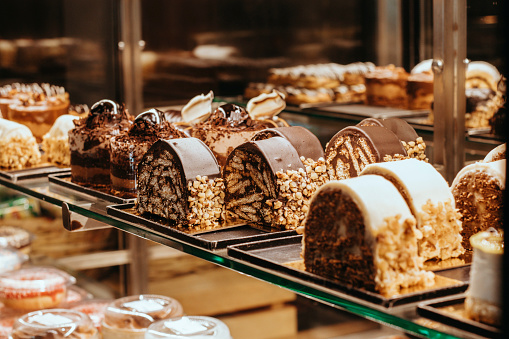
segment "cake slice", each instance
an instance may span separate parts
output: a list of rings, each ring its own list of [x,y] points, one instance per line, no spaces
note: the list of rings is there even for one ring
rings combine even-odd
[[[42,158],[35,138],[29,128],[21,124],[15,122],[0,118],[0,168],[11,169],[20,169],[38,164]]]
[[[137,171],[138,185],[138,196],[136,208],[139,213],[151,215],[164,219],[175,225],[180,225],[199,230],[219,227],[223,219],[224,201],[224,186],[220,168],[216,159],[211,151],[201,140],[194,138],[180,138],[182,139],[160,140],[155,142],[145,154],[139,163]]]
[[[483,160],[483,162],[487,163],[504,159],[506,159],[506,143],[504,143],[500,145],[491,150],[485,157]]]
[[[469,240],[471,236],[481,231],[485,231],[491,227],[498,228],[502,228],[503,207],[503,196],[505,188],[506,174],[506,159],[496,161],[487,163],[479,162],[465,166],[456,176],[451,186],[452,193],[455,199],[456,206],[461,214],[461,220],[463,224],[463,228],[462,232],[463,240],[462,244],[465,249],[471,249]]]
[[[423,271],[423,260],[418,254],[416,221],[403,198],[391,182],[378,175],[365,175],[360,177],[330,182],[322,186],[313,196],[305,223],[304,244],[303,254],[306,271],[339,281],[345,284],[378,292],[386,297],[399,293],[402,289],[414,286],[425,287],[434,283],[434,273]]]
[[[80,117],[68,114],[66,114],[58,117],[48,133],[43,136],[42,143],[42,148],[49,162],[63,166],[70,166],[70,153],[68,132],[75,127],[74,121]]]
[[[455,207],[455,200],[446,181],[432,165],[415,159],[407,159],[401,161],[372,164],[367,165],[361,173],[361,175],[373,174],[381,176],[393,183],[405,200],[416,220],[417,227],[419,254],[424,260],[433,259],[443,260],[459,256],[463,253],[460,216]]]

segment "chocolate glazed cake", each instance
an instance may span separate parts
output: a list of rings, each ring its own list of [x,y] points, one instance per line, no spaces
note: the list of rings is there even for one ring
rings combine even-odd
[[[132,123],[132,118],[123,105],[120,105],[113,101],[109,100],[101,100],[93,105],[87,117],[74,121],[75,128],[69,131],[69,145],[71,153],[71,180],[76,183],[83,185],[95,187],[109,187],[111,183],[110,176],[110,139],[121,132],[129,129]]]
[[[139,213],[153,215],[173,223],[197,229],[207,229],[219,226],[224,214],[224,186],[219,165],[211,150],[200,140],[195,138],[183,138],[168,140],[160,140],[153,144],[140,161],[137,171],[138,185],[138,196],[136,208]]]
[[[401,195],[389,181],[379,176],[367,175],[361,177],[329,182],[321,187],[312,198],[309,212],[306,218],[303,246],[303,254],[306,271],[339,281],[345,284],[378,292],[386,297],[396,294],[402,289],[413,286],[428,286],[434,283],[434,274],[423,270],[423,261],[418,255],[416,224],[415,220]]]
[[[372,163],[402,159],[407,157],[407,153],[396,134],[386,128],[377,126],[349,126],[338,132],[329,142],[326,147],[325,153],[328,172],[331,179],[343,179],[358,176],[364,167],[368,164]]]
[[[111,168],[110,173],[113,192],[128,197],[136,197],[136,168],[143,155],[147,152],[151,145],[159,139],[170,139],[186,137],[185,133],[176,129],[171,123],[167,122],[164,113],[156,109],[152,109],[137,116],[129,131],[125,131],[114,137],[110,140],[111,146],[110,152],[111,162]]]
[[[456,176],[451,186],[452,193],[455,199],[456,205],[462,216],[461,219],[463,226],[462,234],[463,240],[462,244],[465,249],[471,249],[471,245],[469,241],[470,237],[479,232],[488,230],[491,227],[498,228],[502,228],[503,207],[503,195],[505,190],[506,172],[506,159],[496,161],[487,163],[478,162],[464,167]]]

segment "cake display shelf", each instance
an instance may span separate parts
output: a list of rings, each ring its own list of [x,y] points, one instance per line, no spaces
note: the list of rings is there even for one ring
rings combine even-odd
[[[420,323],[417,311],[417,302],[397,306],[385,307],[348,293],[348,291],[334,291],[327,287],[284,272],[280,272],[272,268],[238,259],[228,254],[227,249],[212,250],[201,247],[179,238],[149,228],[139,223],[122,220],[107,213],[107,206],[112,204],[101,199],[83,194],[76,194],[71,190],[64,189],[58,185],[50,182],[47,177],[21,181],[16,183],[0,177],[0,184],[22,193],[58,206],[65,206],[68,213],[74,215],[83,217],[83,221],[89,220],[99,224],[103,223],[144,239],[150,240],[233,270],[282,287],[307,297],[352,313],[379,323],[399,328],[406,332],[419,337],[434,338],[478,338],[479,336],[449,324],[428,325]]]
[[[17,170],[0,170],[0,177],[11,180],[12,182],[16,182],[22,180],[32,179],[46,176],[54,174],[70,173],[70,168],[66,167],[46,166],[38,166]]]

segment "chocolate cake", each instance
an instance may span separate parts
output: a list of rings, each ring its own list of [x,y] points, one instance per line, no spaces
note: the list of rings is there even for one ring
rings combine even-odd
[[[328,143],[325,150],[325,158],[329,175],[331,179],[343,179],[358,176],[362,170],[367,164],[372,163],[402,159],[407,157],[407,153],[395,133],[384,127],[376,126],[349,126],[338,132]]]
[[[380,293],[386,297],[399,293],[404,288],[415,286],[424,287],[434,284],[434,273],[423,271],[423,260],[418,254],[416,222],[403,198],[391,182],[378,175],[366,175],[361,177],[329,182],[321,187],[313,196],[305,222],[305,230],[303,244],[303,254],[306,271],[335,280],[347,285]]]
[[[110,169],[111,185],[112,191],[117,194],[127,197],[136,197],[136,172],[137,166],[142,157],[155,142],[160,139],[170,139],[187,137],[184,133],[175,128],[171,123],[167,122],[164,113],[156,109],[152,109],[137,116],[129,130],[120,132],[117,136],[112,137],[110,141],[110,161],[111,165]]]
[[[307,212],[309,199],[319,186],[328,180],[325,163],[322,158],[316,161],[302,157],[289,140],[282,137],[276,136],[271,138],[247,142],[237,147],[229,156],[223,171],[226,189],[225,202],[228,217],[234,220],[238,219],[267,225],[277,229],[294,229],[301,225]]]
[[[456,176],[451,186],[452,193],[455,199],[456,205],[461,215],[461,219],[463,226],[462,234],[463,240],[462,244],[464,248],[470,250],[471,248],[469,240],[472,235],[490,228],[502,228],[503,207],[503,193],[505,189],[506,173],[506,159],[496,161],[487,163],[479,162],[465,166]]]
[[[407,85],[407,80],[409,75],[403,68],[392,65],[389,65],[384,67],[377,67],[373,70],[365,74],[366,88],[367,104],[375,106],[385,106],[406,109],[408,104]]]
[[[224,216],[224,186],[219,165],[211,150],[200,140],[195,138],[179,138],[181,139],[161,140],[154,143],[141,159],[137,169],[138,191],[138,196],[136,208],[140,214],[152,215],[166,220],[173,224],[198,229],[207,229],[219,227]]]
[[[124,107],[111,100],[101,100],[94,104],[86,117],[75,121],[75,128],[69,131],[69,143],[71,154],[71,180],[76,183],[83,185],[95,187],[109,187],[111,183],[110,176],[110,139],[121,132],[129,129],[132,124],[132,117]]]
[[[405,200],[416,220],[417,232],[421,234],[418,238],[419,255],[425,260],[434,259],[443,260],[459,256],[464,253],[462,243],[460,215],[456,210],[455,201],[448,184],[439,172],[430,164],[414,159],[407,159],[399,161],[366,165],[360,175],[372,174],[379,175],[393,183]]]

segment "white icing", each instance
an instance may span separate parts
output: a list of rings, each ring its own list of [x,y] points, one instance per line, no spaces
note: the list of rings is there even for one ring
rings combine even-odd
[[[496,89],[496,85],[500,79],[501,75],[497,68],[491,64],[483,61],[473,61],[468,64],[467,68],[466,77],[467,81],[470,78],[478,76],[480,74],[485,74],[492,78],[490,79],[485,79],[490,81],[493,88],[491,89]]]
[[[207,329],[207,327],[203,326],[198,322],[192,320],[186,317],[181,318],[173,321],[165,321],[165,327],[175,332],[175,334],[182,335],[188,335],[203,331]]]
[[[487,163],[482,162],[478,162],[465,166],[456,176],[451,186],[453,188],[460,183],[461,179],[465,176],[479,172],[483,172],[497,181],[497,183],[501,190],[505,190],[506,172],[506,159],[496,161]]]
[[[74,322],[73,320],[63,316],[55,314],[50,313],[47,313],[43,314],[39,314],[29,317],[28,320],[29,323],[37,323],[44,326],[48,326],[52,327],[57,326],[73,323]]]
[[[28,138],[33,137],[33,135],[29,128],[24,125],[8,120],[0,118],[0,140],[7,141],[13,138],[17,137],[24,138]]]
[[[432,59],[429,59],[422,61],[415,66],[414,67],[411,71],[411,74],[416,74],[421,73],[432,70],[431,65],[432,67]]]
[[[79,119],[79,117],[67,114],[60,116],[57,118],[49,131],[44,137],[58,138],[59,137],[68,137],[68,131],[75,127],[73,121]]]
[[[270,94],[263,93],[251,99],[247,104],[246,108],[249,115],[253,120],[260,119],[268,119],[273,117],[280,113],[286,106],[285,98],[284,94],[274,89]]]
[[[506,143],[504,143],[500,145],[491,150],[486,156],[483,160],[484,164],[485,163],[493,162],[493,159],[497,157],[499,154],[507,152],[506,151]]]
[[[189,123],[194,124],[205,121],[212,113],[212,103],[214,96],[213,92],[211,90],[207,95],[201,94],[196,96],[189,101],[181,110],[181,114],[183,121]]]
[[[133,309],[138,312],[143,313],[149,313],[162,310],[165,307],[156,301],[151,299],[144,299],[142,300],[137,300],[129,302],[123,304],[124,307],[127,307]]]

